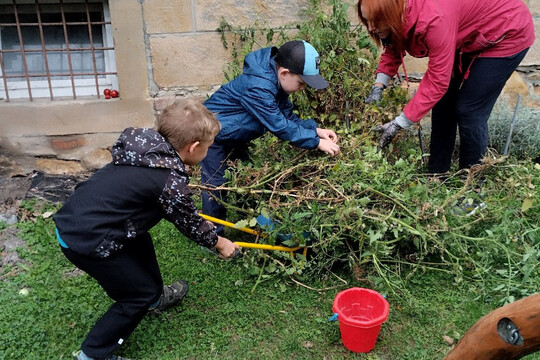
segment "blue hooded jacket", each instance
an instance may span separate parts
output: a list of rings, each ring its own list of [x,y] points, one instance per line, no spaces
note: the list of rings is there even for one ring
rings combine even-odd
[[[243,71],[239,77],[221,86],[204,104],[210,111],[217,113],[217,117],[221,124],[221,130],[215,140],[224,143],[245,143],[261,136],[268,130],[282,140],[289,141],[292,145],[306,149],[312,149],[317,147],[320,140],[316,132],[317,124],[313,119],[303,120],[293,113],[293,106],[289,99],[289,95],[281,87],[278,80],[276,66],[274,59],[278,49],[274,47],[268,47],[252,52],[245,57]]]

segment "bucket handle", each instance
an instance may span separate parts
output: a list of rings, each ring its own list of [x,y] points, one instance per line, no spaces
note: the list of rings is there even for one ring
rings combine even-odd
[[[334,313],[329,319],[328,321],[330,322],[337,321],[338,319],[338,313]]]

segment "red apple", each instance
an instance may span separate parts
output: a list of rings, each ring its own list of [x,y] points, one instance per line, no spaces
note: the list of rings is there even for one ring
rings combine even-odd
[[[116,90],[111,90],[110,92],[110,96],[113,98],[117,98],[119,96],[119,92]]]
[[[109,95],[105,95],[105,99],[109,99],[112,97]]]
[[[111,93],[110,89],[106,88],[103,92],[105,96],[106,96],[110,95],[110,91]]]

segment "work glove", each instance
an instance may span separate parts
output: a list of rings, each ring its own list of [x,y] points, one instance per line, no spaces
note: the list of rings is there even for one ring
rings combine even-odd
[[[382,97],[382,93],[384,89],[383,87],[378,87],[380,86],[373,85],[371,91],[369,95],[365,100],[366,105],[367,104],[370,104],[375,103],[381,101]]]
[[[377,126],[373,128],[373,130],[382,132],[379,142],[379,148],[381,149],[387,146],[394,138],[401,129],[410,127],[414,123],[408,119],[402,112],[396,119],[382,125]]]

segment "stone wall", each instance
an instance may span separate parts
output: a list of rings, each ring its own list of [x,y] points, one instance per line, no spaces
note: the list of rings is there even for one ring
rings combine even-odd
[[[230,60],[230,52],[223,47],[220,34],[216,30],[223,16],[233,26],[249,26],[258,23],[274,27],[287,25],[294,32],[294,24],[305,16],[303,11],[309,0],[284,1],[236,0],[109,0],[119,81],[120,98],[109,100],[99,99],[16,101],[0,103],[0,151],[65,160],[77,161],[97,167],[108,159],[100,149],[107,149],[126,126],[153,126],[156,114],[176,97],[203,97],[215,90],[224,81],[223,68]],[[507,88],[535,99],[539,90],[540,46],[535,44]],[[426,66],[426,60],[406,57],[406,67],[410,76],[419,80]],[[540,28],[540,0],[526,0],[534,18],[538,39]],[[357,23],[355,9],[351,6],[350,17],[352,22]]]

